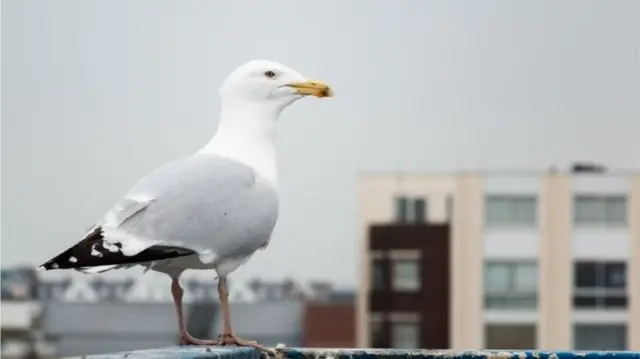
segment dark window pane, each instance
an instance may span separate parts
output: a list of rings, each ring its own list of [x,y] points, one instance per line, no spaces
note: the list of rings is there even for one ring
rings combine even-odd
[[[590,262],[575,263],[574,285],[578,288],[592,288],[597,286],[597,267],[596,263]]]
[[[370,323],[371,327],[370,326],[371,334],[370,332],[371,344],[371,348],[386,348],[389,346],[387,342],[383,322],[379,321],[375,321]]]
[[[385,275],[384,264],[381,259],[373,259],[372,262],[372,271],[371,275],[372,283],[371,282],[372,289],[377,290],[384,289],[385,285]]]
[[[605,286],[609,288],[626,288],[626,265],[623,263],[609,263],[605,265]]]
[[[419,223],[425,222],[426,218],[426,203],[424,199],[415,199],[414,204],[414,217],[415,215],[414,221],[417,222],[421,222]]]
[[[396,220],[400,222],[404,222],[407,220],[408,212],[407,210],[408,200],[406,197],[400,197],[396,198]]]
[[[575,297],[574,295],[574,307],[579,308],[593,308],[597,306],[597,297],[593,295],[587,296],[580,296],[576,295]]]
[[[608,308],[626,308],[627,306],[627,297],[626,295],[622,295],[616,296],[609,295],[605,297],[604,298],[604,306]]]

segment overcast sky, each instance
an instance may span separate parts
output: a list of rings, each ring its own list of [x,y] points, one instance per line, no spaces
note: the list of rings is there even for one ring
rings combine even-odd
[[[398,0],[252,1],[2,0],[2,265],[39,264],[73,244],[139,178],[163,163],[198,150],[215,133],[219,109],[218,89],[224,77],[236,66],[252,58],[278,60],[312,78],[332,83],[337,96],[329,100],[305,99],[285,111],[279,124],[280,217],[272,244],[231,276],[239,280],[256,274],[267,278],[332,279],[341,284],[356,284],[356,181],[359,170],[436,170],[467,168],[544,168],[552,164],[564,166],[574,159],[588,159],[626,168],[640,166],[640,1],[420,1]]]

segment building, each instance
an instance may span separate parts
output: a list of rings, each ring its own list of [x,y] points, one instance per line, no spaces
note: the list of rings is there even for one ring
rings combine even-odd
[[[1,341],[0,358],[55,358],[55,348],[44,337],[40,324],[42,312],[42,307],[37,298],[38,279],[33,269],[26,267],[17,267],[15,268],[3,268],[0,272],[1,277],[0,284],[1,289],[0,320],[0,335]]]
[[[355,336],[355,291],[341,291],[332,293],[328,298],[307,300],[304,305],[303,320],[303,330],[302,347],[309,348],[350,348],[354,347],[356,343]]]
[[[370,313],[371,343],[367,346],[384,347],[395,346],[401,348],[447,348],[449,341],[449,240],[449,226],[445,224],[420,225],[421,224],[375,224],[369,227],[369,247],[372,271],[369,303]]]
[[[55,355],[64,357],[173,346],[179,344],[177,320],[172,299],[158,296],[158,292],[167,292],[166,285],[149,285],[131,278],[107,281],[96,276],[87,279],[47,281],[40,284],[41,329],[55,349]],[[300,295],[313,297],[312,293],[293,281],[273,282],[254,280],[248,285],[232,285],[234,293],[230,307],[234,330],[243,337],[271,346],[284,343],[290,346],[300,346],[302,333],[304,303]],[[184,309],[187,328],[192,335],[199,338],[216,338],[222,331],[222,315],[215,282],[186,279],[182,281],[185,292]]]
[[[471,348],[504,349],[534,348],[546,350],[628,349],[640,351],[640,172],[590,172],[576,166],[572,172],[468,172],[441,174],[398,175],[393,173],[364,175],[359,182],[360,274],[356,314],[357,345],[361,347],[384,346],[467,349]]]
[[[174,306],[171,302],[59,302],[53,301],[45,304],[43,327],[49,339],[55,347],[57,356],[63,357],[175,346],[179,344]],[[300,346],[302,303],[286,301],[257,303],[231,303],[231,314],[235,331],[244,338],[255,340],[265,345],[274,346],[281,342],[291,346]],[[219,303],[215,302],[185,304],[187,326],[191,334],[198,338],[215,339],[222,331],[222,316]]]
[[[54,343],[58,357],[63,357],[85,355],[173,346],[178,344],[177,325],[173,305],[169,302],[130,303],[118,302],[71,302],[51,301],[44,303],[43,327],[50,341]],[[188,314],[190,308],[186,307]]]
[[[179,343],[177,320],[169,289],[165,283],[159,283],[136,277],[106,280],[100,276],[81,276],[42,280],[32,268],[2,269],[2,358],[46,358],[76,356],[112,352],[173,346]],[[335,290],[330,282],[319,281],[301,284],[291,279],[272,281],[254,279],[245,283],[230,281],[231,314],[234,330],[241,336],[272,347],[280,343],[299,348],[305,335],[307,303],[329,306],[349,302],[351,307],[351,318],[341,318],[340,323],[346,322],[343,330],[352,335],[345,337],[353,345],[353,311],[354,291]],[[199,338],[216,338],[222,331],[222,315],[215,281],[185,278],[181,281],[184,289],[184,308],[186,325],[191,334]],[[311,333],[305,339],[326,341],[327,338]]]

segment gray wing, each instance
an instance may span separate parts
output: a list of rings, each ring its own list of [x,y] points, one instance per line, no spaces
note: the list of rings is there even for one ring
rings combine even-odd
[[[106,237],[121,238],[124,253],[128,245],[132,255],[151,245],[166,244],[181,246],[198,251],[212,251],[217,258],[247,256],[267,244],[278,216],[278,198],[276,190],[260,180],[252,169],[238,162],[210,155],[198,154],[173,162],[158,169],[135,185],[105,218],[112,223],[113,231],[106,230]]]

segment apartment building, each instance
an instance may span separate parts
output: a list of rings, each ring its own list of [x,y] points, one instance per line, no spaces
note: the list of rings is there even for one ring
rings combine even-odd
[[[356,344],[361,347],[405,347],[468,349],[472,348],[503,349],[534,348],[548,350],[574,349],[640,350],[640,174],[632,172],[518,172],[512,171],[409,174],[382,173],[362,175],[359,184],[360,277],[356,311]]]

